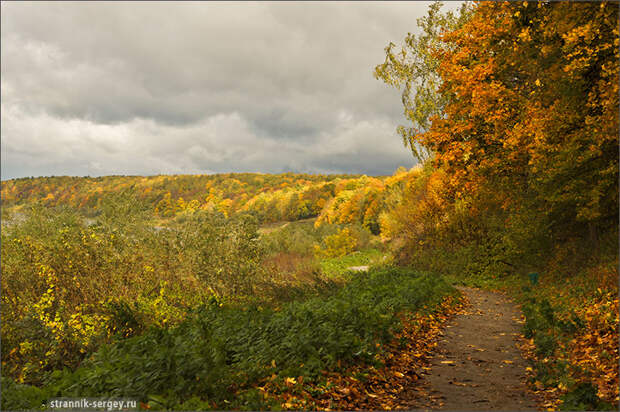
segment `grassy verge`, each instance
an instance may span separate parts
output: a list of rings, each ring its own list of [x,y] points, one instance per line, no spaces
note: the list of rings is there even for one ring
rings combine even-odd
[[[411,409],[410,396],[407,392],[413,387],[420,387],[419,371],[430,366],[430,360],[437,341],[446,321],[461,310],[463,302],[458,295],[449,295],[439,304],[413,314],[405,312],[399,316],[402,326],[390,343],[382,345],[382,351],[376,355],[375,365],[363,364],[356,364],[323,373],[324,379],[316,382],[307,382],[301,377],[291,378],[281,381],[266,379],[260,383],[259,388],[266,398],[275,398],[282,408],[288,410],[396,410]],[[429,398],[423,407],[441,406]]]
[[[329,258],[321,260],[320,265],[323,273],[329,277],[336,277],[348,271],[348,267],[361,266],[368,266],[379,263],[383,257],[384,253],[377,249],[373,248],[355,252],[345,256],[333,258]]]
[[[327,295],[289,303],[280,308],[222,306],[216,302],[201,307],[176,328],[153,327],[141,335],[104,346],[74,371],[55,371],[42,388],[16,384],[3,377],[2,410],[38,408],[50,397],[67,396],[120,396],[133,397],[155,409],[195,410],[206,409],[258,409],[271,407],[255,387],[255,382],[270,376],[275,380],[302,376],[308,382],[320,380],[323,372],[354,364],[373,364],[385,345],[390,342],[401,327],[399,313],[414,313],[437,306],[448,295],[454,294],[455,290],[441,278],[420,274],[407,269],[381,268],[356,276],[344,287]]]

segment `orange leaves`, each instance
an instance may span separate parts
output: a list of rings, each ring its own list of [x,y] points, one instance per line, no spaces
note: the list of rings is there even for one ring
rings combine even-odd
[[[555,363],[559,361],[568,365],[566,372],[571,379],[561,379],[551,382],[539,376],[548,376],[548,371],[543,371],[538,377],[532,367],[527,369],[532,380],[533,387],[543,406],[557,408],[561,403],[560,397],[574,388],[574,384],[591,382],[597,390],[597,396],[607,402],[617,406],[619,393],[618,364],[620,360],[618,349],[619,306],[618,297],[617,270],[603,267],[594,267],[589,272],[563,282],[556,280],[543,283],[538,294],[549,299],[554,307],[574,308],[574,315],[566,310],[557,313],[559,323],[577,319],[581,326],[575,330],[564,333],[564,337],[558,336],[558,348],[553,358],[537,357],[533,338],[523,342],[521,347],[527,357],[534,361],[542,362],[545,368],[553,368]]]
[[[372,410],[411,409],[411,405],[403,403],[403,391],[407,388],[417,391],[423,399],[430,402],[429,396],[425,396],[424,389],[414,383],[419,379],[419,375],[427,366],[427,357],[434,346],[441,327],[446,320],[462,307],[451,297],[443,301],[434,316],[416,315],[412,317],[402,317],[403,330],[396,335],[392,343],[386,346],[377,359],[386,366],[379,368],[361,364],[352,365],[338,372],[323,372],[324,382],[316,383],[303,382],[303,378],[286,378],[284,386],[278,386],[271,382],[265,383],[263,388],[267,397],[278,399],[283,409],[347,410]],[[430,405],[419,405],[426,407]]]
[[[618,350],[618,296],[610,293],[603,295],[596,301],[588,305],[584,310],[584,316],[586,320],[586,325],[582,334],[575,337],[568,347],[570,360],[584,371],[584,375],[592,379],[598,388],[599,396],[604,399],[613,402],[618,396],[618,364],[620,360]]]
[[[439,52],[439,74],[443,83],[439,91],[447,100],[444,117],[434,117],[430,130],[418,136],[421,143],[434,151],[436,164],[445,169],[457,192],[472,195],[487,185],[501,197],[516,199],[511,203],[518,207],[522,194],[527,191],[536,195],[531,204],[541,206],[550,214],[566,216],[568,227],[575,221],[610,222],[617,220],[618,116],[618,47],[617,4],[571,3],[551,3],[546,7],[533,8],[519,3],[480,2],[462,27],[443,35],[443,41],[450,45]]]

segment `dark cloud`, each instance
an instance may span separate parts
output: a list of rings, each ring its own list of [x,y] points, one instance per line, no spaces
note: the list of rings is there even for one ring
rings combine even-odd
[[[1,96],[2,178],[36,175],[75,175],[185,173],[240,171],[278,172],[283,170],[388,174],[400,165],[412,165],[411,156],[394,132],[403,119],[398,93],[372,78],[372,68],[384,59],[383,49],[389,41],[400,41],[408,31],[415,31],[415,19],[426,13],[427,3],[349,3],[273,2],[123,3],[3,2],[1,6],[2,64]]]

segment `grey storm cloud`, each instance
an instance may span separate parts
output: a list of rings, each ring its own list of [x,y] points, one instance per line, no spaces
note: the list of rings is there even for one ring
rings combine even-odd
[[[384,47],[391,41],[400,42],[409,31],[416,31],[415,20],[426,13],[428,2],[362,3],[266,2],[101,3],[89,2],[3,2],[1,6],[1,136],[2,178],[45,175],[77,175],[195,173],[242,171],[277,172],[283,171],[388,174],[401,165],[413,166],[413,159],[396,134],[395,127],[404,121],[399,94],[371,76],[374,66],[384,61]]]

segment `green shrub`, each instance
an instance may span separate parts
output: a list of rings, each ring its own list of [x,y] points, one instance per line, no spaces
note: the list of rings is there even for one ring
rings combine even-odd
[[[523,312],[526,318],[523,328],[524,336],[528,338],[534,338],[537,354],[544,357],[552,357],[558,347],[556,327],[556,317],[553,308],[547,299],[538,300],[532,297],[529,302],[523,306]]]
[[[257,233],[257,221],[246,215],[238,214],[229,219],[218,213],[199,212],[189,215],[165,228],[154,228],[148,214],[130,197],[120,195],[102,203],[97,219],[85,219],[73,210],[32,208],[22,220],[2,232],[2,276],[1,325],[3,374],[21,383],[40,384],[47,373],[57,369],[77,367],[83,359],[114,335],[126,337],[142,333],[149,325],[178,324],[188,310],[213,294],[230,299],[240,299],[248,295],[253,295],[255,284],[265,276],[262,260],[264,255]]]
[[[17,384],[11,379],[7,377],[0,377],[2,393],[0,409],[5,410],[31,410],[36,409],[43,410],[45,402],[49,395],[45,390],[33,386]]]
[[[329,236],[335,234],[340,228],[336,225],[325,224],[318,227],[315,227],[312,221],[306,221],[304,222],[290,222],[279,228],[264,234],[261,237],[261,242],[267,254],[276,254],[281,252],[292,253],[296,253],[302,255],[307,255],[312,254],[314,244],[321,241],[323,237]]]
[[[542,332],[537,332],[534,337],[534,341],[536,349],[538,355],[544,357],[549,357],[553,356],[558,346],[557,342],[556,337],[551,334]]]
[[[46,389],[53,396],[131,396],[148,403],[150,399],[163,399],[167,407],[177,408],[184,404],[202,408],[214,402],[220,407],[232,407],[258,409],[257,397],[246,391],[251,383],[274,373],[284,376],[303,376],[313,380],[323,370],[335,368],[338,362],[373,362],[380,344],[389,341],[400,326],[397,314],[404,311],[413,312],[435,305],[455,290],[441,279],[402,269],[382,268],[355,277],[349,284],[333,293],[287,304],[279,310],[269,308],[222,306],[216,301],[203,305],[176,328],[152,327],[143,334],[103,347],[74,372],[55,371]],[[240,388],[239,393],[230,388]]]
[[[584,383],[581,383],[577,385],[568,392],[562,396],[563,402],[561,406],[561,410],[576,411],[585,411],[605,409],[597,395],[597,389],[592,383],[588,382]]]
[[[355,235],[354,231],[347,227],[342,229],[341,229],[335,234],[325,237],[321,243],[321,245],[315,245],[315,251],[316,255],[322,257],[331,258],[344,256],[349,254],[355,250],[358,244],[358,240]]]
[[[119,300],[112,300],[105,305],[105,311],[109,316],[108,320],[106,325],[110,334],[122,337],[129,337],[141,334],[146,329],[146,322],[140,314],[140,311],[137,302],[129,303],[121,299]]]
[[[189,258],[185,260],[190,266],[192,272],[219,296],[235,296],[252,294],[255,281],[264,274],[260,264],[264,254],[259,242],[258,223],[255,218],[247,214],[239,214],[227,219],[223,214],[199,211],[192,215],[176,228],[176,232],[180,239],[179,245],[183,247],[182,253],[189,254]]]

